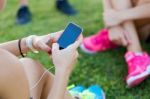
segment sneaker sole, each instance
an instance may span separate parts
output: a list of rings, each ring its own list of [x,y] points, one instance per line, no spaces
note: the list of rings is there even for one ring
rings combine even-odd
[[[102,91],[102,96],[103,98],[101,99],[106,99],[104,91]]]
[[[81,44],[80,48],[82,48],[80,49],[86,53],[91,54],[96,54],[97,52],[92,51],[88,49],[83,45],[85,44]]]
[[[140,83],[145,80],[145,78],[149,76],[150,74],[150,66],[148,66],[145,72],[142,73],[136,76],[133,76],[128,79],[127,80],[127,86],[130,88],[134,86],[139,84]]]

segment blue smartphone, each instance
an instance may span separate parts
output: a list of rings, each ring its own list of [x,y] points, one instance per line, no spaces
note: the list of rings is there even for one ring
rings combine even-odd
[[[64,49],[65,48],[76,41],[79,36],[83,31],[83,29],[77,25],[73,23],[69,23],[60,37],[57,42],[59,44],[60,48],[60,49]]]

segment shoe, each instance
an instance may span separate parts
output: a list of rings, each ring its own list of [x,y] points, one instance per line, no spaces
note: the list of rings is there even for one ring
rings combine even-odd
[[[74,97],[78,99],[82,98],[80,96],[80,95],[85,89],[83,86],[79,85],[69,90],[70,94]]]
[[[74,15],[78,12],[69,4],[68,0],[57,0],[56,3],[56,8],[61,12],[67,15]]]
[[[31,21],[31,13],[28,7],[27,6],[24,6],[20,7],[20,8],[17,13],[16,23],[19,24],[25,24]]]
[[[83,42],[80,47],[81,47],[82,50],[87,53],[91,54],[96,53],[101,51],[105,51],[112,48],[116,48],[116,45],[112,43],[109,39],[108,34],[108,30],[106,29],[104,29],[100,31],[96,34],[85,38],[84,38]]]
[[[81,95],[81,99],[105,99],[105,95],[104,92],[101,87],[100,87],[96,85],[91,85],[93,86],[90,86],[87,90],[83,91]]]
[[[139,84],[146,79],[146,76],[147,78],[150,74],[150,59],[147,53],[143,52],[145,53],[137,53],[131,52],[127,52],[125,55],[125,59],[127,63],[128,67],[128,75],[126,81],[128,87],[130,87],[128,88],[133,87]]]

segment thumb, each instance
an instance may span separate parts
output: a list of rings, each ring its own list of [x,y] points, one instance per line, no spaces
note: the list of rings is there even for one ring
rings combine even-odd
[[[59,47],[58,43],[53,43],[52,48],[52,53],[55,52],[59,51]]]
[[[79,47],[82,42],[83,41],[79,40],[77,41],[76,41],[72,44],[67,47],[69,49],[75,50]]]
[[[79,47],[83,40],[83,35],[81,34],[78,39],[78,40],[74,42],[74,43],[69,46],[70,47],[73,49],[75,49],[75,50]]]

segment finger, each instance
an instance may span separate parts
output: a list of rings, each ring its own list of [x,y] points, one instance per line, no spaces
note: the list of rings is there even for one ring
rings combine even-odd
[[[128,43],[124,35],[123,37],[122,35],[121,40],[123,46],[127,46]]]
[[[83,37],[82,33],[81,33],[78,38],[77,41],[78,39],[81,43],[83,41]]]
[[[59,45],[56,43],[55,42],[52,46],[52,53],[55,52],[59,51]]]
[[[124,32],[125,37],[128,42],[128,44],[131,44],[131,39],[129,35],[129,32]]]
[[[39,42],[38,44],[41,50],[48,52],[52,49],[49,47],[49,46],[42,42]]]
[[[53,33],[50,34],[51,39],[56,42],[59,38],[60,37],[64,30],[63,30]]]
[[[79,40],[75,41],[76,42],[72,44],[67,47],[69,49],[75,50],[79,47],[82,42],[82,37],[80,37]]]

